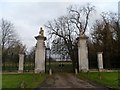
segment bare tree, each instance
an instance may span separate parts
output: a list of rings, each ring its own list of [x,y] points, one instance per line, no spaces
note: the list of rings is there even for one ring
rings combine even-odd
[[[70,16],[70,19],[73,24],[75,24],[75,25],[79,31],[79,34],[82,36],[84,36],[85,32],[87,29],[90,17],[90,16],[93,12],[94,11],[96,10],[94,8],[96,7],[89,5],[91,4],[87,4],[86,6],[78,8],[78,9],[72,6],[68,8]]]
[[[2,45],[1,43],[2,49],[2,58],[3,62],[8,61],[13,61],[17,62],[18,58],[18,54],[21,53],[25,53],[26,51],[26,49],[25,44],[24,46],[18,38],[14,28],[14,25],[10,22],[6,20],[2,19],[0,25],[0,27],[2,35],[1,38],[2,36]]]
[[[52,52],[52,54],[63,56],[69,55],[68,54],[68,50],[62,38],[55,38],[57,39],[53,40],[51,48]]]
[[[56,38],[61,38],[63,42],[63,43],[66,47],[69,55],[73,63],[73,70],[76,66],[77,60],[76,60],[77,58],[75,57],[79,57],[76,55],[78,55],[77,48],[77,42],[76,38],[79,37],[80,32],[82,36],[83,35],[84,35],[85,32],[88,24],[89,17],[91,13],[94,9],[94,7],[89,5],[88,3],[87,7],[83,7],[78,10],[73,8],[74,7],[70,7],[69,10],[69,11],[68,15],[59,17],[60,18],[53,20],[55,21],[50,22],[49,21],[47,25],[44,25],[49,29],[48,31],[49,35],[48,36],[54,40],[58,39]]]
[[[17,41],[16,40],[15,37],[15,33],[13,24],[10,22],[6,20],[2,19],[0,25],[2,33],[2,49],[3,51],[5,47],[8,47],[13,44],[13,42]]]
[[[52,22],[48,22],[48,25],[44,25],[50,30],[48,32],[50,37],[54,38],[53,39],[53,41],[59,38],[59,40],[62,40],[62,44],[61,45],[64,44],[65,45],[67,50],[70,57],[73,62],[73,68],[75,68],[75,63],[74,54],[75,56],[74,51],[75,43],[76,39],[78,36],[75,32],[75,28],[73,24],[71,22],[69,17],[67,16],[62,16]],[[59,46],[59,50],[61,50],[60,47],[60,44]],[[58,51],[60,52],[62,51]]]

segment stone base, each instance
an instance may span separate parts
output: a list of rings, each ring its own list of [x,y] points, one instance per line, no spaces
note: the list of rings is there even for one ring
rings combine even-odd
[[[82,69],[82,70],[79,71],[81,72],[86,72],[90,71],[86,69]]]
[[[23,73],[23,70],[19,70],[18,73]]]
[[[37,69],[33,72],[38,73],[45,73],[45,70],[39,70]]]
[[[102,69],[99,69],[99,72],[104,72],[106,70]]]
[[[49,70],[49,75],[52,75],[52,69]]]

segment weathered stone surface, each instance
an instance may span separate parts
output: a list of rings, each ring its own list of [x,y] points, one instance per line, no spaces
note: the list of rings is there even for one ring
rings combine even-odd
[[[98,54],[98,67],[99,71],[102,71],[103,69],[103,58],[102,54],[104,53],[100,52]]]
[[[35,55],[35,73],[45,72],[45,47],[44,43],[45,37],[43,35],[39,35],[35,37],[37,41]]]
[[[84,71],[85,72],[89,70],[88,61],[88,50],[86,40],[88,38],[84,37],[82,37],[79,39],[78,50],[80,51],[78,51],[79,65],[79,71]]]
[[[19,54],[19,68],[18,73],[22,73],[23,72],[24,64],[24,54]]]

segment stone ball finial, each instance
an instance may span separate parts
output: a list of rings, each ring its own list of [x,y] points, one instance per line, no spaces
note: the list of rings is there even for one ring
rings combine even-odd
[[[43,31],[42,27],[40,27],[39,35],[43,36],[44,34],[44,29]]]

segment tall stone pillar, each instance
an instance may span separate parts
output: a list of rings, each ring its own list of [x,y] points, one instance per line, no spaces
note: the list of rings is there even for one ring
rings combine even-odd
[[[98,67],[99,71],[102,71],[103,69],[103,54],[102,56],[103,53],[102,52],[98,52]]]
[[[24,54],[19,54],[19,68],[18,73],[22,73],[23,72],[24,64]]]
[[[37,41],[35,55],[35,73],[45,72],[45,46],[44,42],[45,38],[43,35],[44,31],[42,29],[41,27],[41,29],[38,36],[35,37]]]
[[[79,66],[79,71],[81,71],[85,72],[89,70],[88,59],[88,54],[87,41],[86,43],[87,37],[83,36],[79,38],[78,48],[78,52]]]

